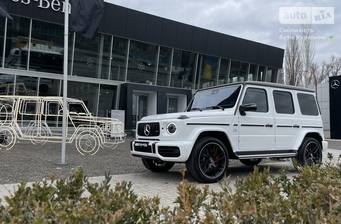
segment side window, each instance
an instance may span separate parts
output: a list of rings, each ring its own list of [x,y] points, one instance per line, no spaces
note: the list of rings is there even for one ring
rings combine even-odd
[[[44,115],[54,116],[58,116],[59,114],[60,107],[58,102],[45,102],[45,108]]]
[[[275,109],[277,113],[282,114],[294,114],[295,112],[292,95],[290,92],[282,91],[277,91],[277,90],[273,92],[273,96],[275,105]]]
[[[38,106],[40,105],[38,101],[32,100],[23,100],[22,103],[20,112],[21,114],[30,115],[37,115],[38,111]]]
[[[244,97],[243,104],[247,104],[254,103],[257,105],[257,111],[254,112],[268,112],[268,103],[266,91],[265,89],[255,88],[248,88]]]
[[[315,96],[311,94],[298,93],[297,95],[300,108],[302,114],[304,115],[308,115],[315,116],[319,115],[319,112],[315,98]]]

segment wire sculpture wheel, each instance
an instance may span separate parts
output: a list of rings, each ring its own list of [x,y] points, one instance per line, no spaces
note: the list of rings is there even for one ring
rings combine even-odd
[[[27,133],[30,137],[30,140],[33,145],[45,145],[48,141],[48,136],[50,135],[47,128],[44,126],[40,126],[40,127],[36,124],[34,123],[29,126]]]
[[[2,126],[4,127],[0,127],[0,149],[4,149],[8,151],[12,149],[16,143],[16,135],[14,130],[10,127]]]
[[[100,147],[100,137],[92,130],[83,130],[77,135],[76,140],[76,147],[79,153],[85,156],[86,155],[95,155],[98,151]]]

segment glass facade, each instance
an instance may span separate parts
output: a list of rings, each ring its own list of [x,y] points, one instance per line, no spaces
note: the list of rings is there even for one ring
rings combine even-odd
[[[221,84],[251,80],[255,80],[271,82],[276,82],[278,69],[231,59],[218,57],[217,55],[206,55],[196,52],[164,46],[116,36],[98,33],[93,40],[86,39],[75,33],[69,33],[69,70],[70,80],[68,86],[68,97],[83,99],[93,114],[103,116],[110,116],[111,109],[117,109],[119,85],[125,82],[137,83],[194,90]],[[9,95],[62,96],[62,83],[64,47],[63,26],[51,23],[16,16],[12,16],[13,20],[0,19],[0,67],[7,69],[0,72],[0,94]],[[135,112],[136,118],[146,114],[148,97],[139,96],[134,98]],[[176,111],[181,108],[179,99],[169,97],[168,106],[168,112]],[[25,73],[21,72],[16,70],[25,70]],[[10,75],[7,68],[11,69]]]
[[[131,41],[130,44],[129,61],[127,81],[130,82],[142,83],[151,85],[154,84],[156,75],[157,50],[157,46],[145,43],[135,41]]]
[[[175,49],[174,51],[173,58],[173,62],[171,76],[171,86],[174,87],[190,89],[194,89],[194,84],[196,68],[196,54],[192,52],[184,51]]]

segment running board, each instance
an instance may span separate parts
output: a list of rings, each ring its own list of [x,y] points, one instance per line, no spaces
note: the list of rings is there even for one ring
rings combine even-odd
[[[267,151],[249,151],[235,152],[235,155],[240,159],[262,158],[286,158],[295,157],[297,153],[297,151],[295,150],[279,150],[273,151],[275,150],[271,150]]]

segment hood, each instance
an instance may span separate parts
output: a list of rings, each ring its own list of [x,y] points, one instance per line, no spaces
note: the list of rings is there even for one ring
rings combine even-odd
[[[233,115],[234,111],[233,109],[227,108],[229,109],[221,110],[222,109],[214,110],[207,110],[199,111],[183,112],[175,113],[163,114],[147,116],[141,119],[141,121],[152,121],[169,120],[176,119],[183,120],[193,118],[207,117],[218,116],[222,116]]]

